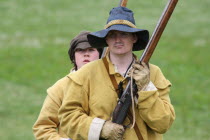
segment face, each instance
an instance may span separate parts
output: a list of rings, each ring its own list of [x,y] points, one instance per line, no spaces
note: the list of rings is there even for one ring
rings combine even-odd
[[[99,53],[96,48],[92,48],[82,49],[79,48],[75,50],[75,60],[77,67],[77,69],[81,68],[82,66],[92,61],[99,59]]]
[[[137,39],[136,35],[131,33],[118,31],[111,31],[107,34],[106,39],[106,41],[109,47],[110,51],[110,53],[121,55],[128,53],[132,53],[133,44],[136,43]]]

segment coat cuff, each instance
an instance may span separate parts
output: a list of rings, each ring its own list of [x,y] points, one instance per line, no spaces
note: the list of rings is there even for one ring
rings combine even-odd
[[[144,91],[152,91],[157,90],[157,89],[154,84],[150,81],[148,85],[143,89],[141,90]]]
[[[104,123],[105,123],[105,120],[99,118],[95,118],[91,121],[93,122],[91,123],[88,135],[88,140],[99,140],[101,131]]]
[[[154,84],[150,81],[148,85],[144,88],[140,91],[153,91],[157,90],[157,89]],[[134,98],[135,103],[138,104],[138,97],[136,95]]]
[[[72,140],[69,138],[60,138],[60,140]]]

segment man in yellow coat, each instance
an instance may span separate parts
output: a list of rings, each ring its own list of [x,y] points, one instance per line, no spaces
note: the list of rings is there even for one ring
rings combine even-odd
[[[132,51],[135,51],[144,49],[149,39],[149,34],[147,30],[140,29],[136,29],[133,13],[130,9],[123,7],[116,7],[111,10],[105,29],[97,32],[90,33],[88,36],[88,40],[93,47],[102,47],[109,46],[109,51],[105,58],[89,63],[73,74],[69,74],[68,84],[66,84],[63,103],[59,111],[60,124],[63,131],[74,140],[97,140],[101,139],[118,140],[124,139],[127,140],[136,140],[140,139],[147,140],[162,140],[162,134],[168,130],[172,124],[175,118],[175,114],[174,109],[170,101],[169,93],[171,84],[163,75],[159,67],[152,64],[148,65],[144,63],[140,64],[136,61]],[[134,79],[138,90],[138,97],[135,97],[135,103],[136,103],[133,113],[135,121],[135,125],[134,128],[125,128],[121,125],[116,124],[111,121],[112,114],[118,100],[117,90],[114,83],[121,85],[121,88],[125,88],[128,82],[126,77],[130,76]],[[134,122],[127,116],[124,122],[124,125]]]

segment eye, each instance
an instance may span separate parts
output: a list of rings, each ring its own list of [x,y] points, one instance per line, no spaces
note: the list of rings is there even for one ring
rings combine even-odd
[[[110,32],[109,34],[108,32],[107,38],[114,38],[115,36],[116,35],[112,32]]]
[[[96,49],[94,48],[89,48],[88,51],[96,51]]]
[[[76,52],[82,52],[83,50],[79,48],[74,51]]]
[[[125,32],[121,32],[120,35],[124,37],[128,37],[130,34],[131,33]]]

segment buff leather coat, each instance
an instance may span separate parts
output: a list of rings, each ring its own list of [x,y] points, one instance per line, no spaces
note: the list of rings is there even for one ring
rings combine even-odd
[[[47,93],[48,93],[46,98],[44,102],[41,110],[37,120],[36,121],[33,126],[33,132],[36,139],[37,140],[59,140],[62,138],[68,138],[62,130],[61,131],[60,124],[58,117],[58,111],[62,103],[63,98],[65,90],[65,87],[67,87],[68,79],[69,81],[68,77],[64,77],[55,83],[52,87],[48,88]]]
[[[66,79],[65,77],[66,87],[62,90],[64,90],[64,97],[62,105],[59,111],[59,117],[61,125],[62,130],[70,137],[74,140],[88,140],[88,134],[91,123],[94,118],[98,118],[106,120],[111,120],[111,115],[117,103],[117,99],[118,97],[112,84],[109,76],[102,60],[96,60],[96,61],[89,63],[73,74],[69,74]],[[171,83],[165,78],[160,69],[160,68],[154,65],[150,64],[150,79],[157,89],[152,91],[142,91],[138,92],[139,95],[138,102],[135,109],[135,116],[137,125],[140,130],[142,136],[144,140],[162,140],[162,134],[168,130],[172,124],[175,118],[175,112],[170,100],[169,95]],[[127,128],[123,136],[123,139],[128,140],[136,140],[138,139],[134,129]],[[114,75],[118,83],[124,79],[120,74],[115,72],[114,66],[107,57],[109,65],[109,73]],[[127,117],[124,123],[128,125],[129,121]],[[127,83],[125,80],[124,87]]]

